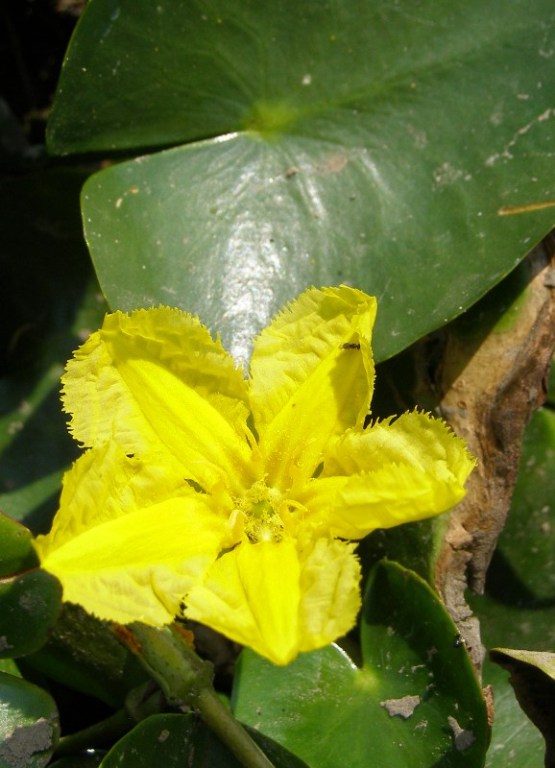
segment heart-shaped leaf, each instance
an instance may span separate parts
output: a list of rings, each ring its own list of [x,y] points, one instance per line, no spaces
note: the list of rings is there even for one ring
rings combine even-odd
[[[448,4],[355,0],[303,4],[290,0],[262,3],[251,0],[217,0],[208,7],[196,3],[141,0],[90,0],[77,30],[64,67],[49,128],[49,148],[55,153],[124,150],[182,144],[178,148],[108,168],[88,181],[82,198],[86,233],[103,290],[112,306],[124,309],[163,302],[180,306],[202,317],[237,357],[248,358],[250,339],[277,310],[307,285],[351,282],[380,298],[375,350],[379,359],[386,358],[467,308],[512,268],[555,222],[555,187],[546,162],[555,151],[553,98],[555,71],[548,63],[555,47],[551,0],[453,0]]]
[[[155,765],[162,765],[166,768],[180,768],[186,765],[190,768],[240,768],[241,765],[232,754],[203,723],[191,715],[165,714],[152,716],[143,721],[112,748],[101,764],[101,768],[151,768]],[[251,729],[251,735],[263,750],[276,768],[306,768],[304,763],[268,738]]]
[[[303,655],[286,668],[279,668],[247,651],[243,651],[234,694],[234,709],[239,718],[270,736],[302,758],[312,768],[335,768],[339,765],[361,768],[371,765],[386,765],[392,768],[482,767],[488,740],[485,708],[479,685],[464,647],[457,639],[457,632],[451,620],[429,586],[415,574],[395,563],[384,561],[376,566],[370,577],[362,615],[362,648],[364,664],[359,670],[340,649],[331,647]]]

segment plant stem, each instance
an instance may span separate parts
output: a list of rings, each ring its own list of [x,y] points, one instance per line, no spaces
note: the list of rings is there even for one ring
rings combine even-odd
[[[198,695],[194,703],[197,710],[204,721],[237,758],[245,768],[274,768],[272,763],[263,752],[240,723],[236,720],[225,706],[213,688],[204,688]]]
[[[127,647],[134,652],[152,677],[159,685],[169,703],[178,706],[187,705],[195,709],[211,729],[246,768],[274,768],[273,764],[219,698],[212,684],[213,674],[212,665],[198,657],[191,646],[191,640],[177,623],[167,627],[157,628],[138,623],[129,625],[115,627],[116,634]]]

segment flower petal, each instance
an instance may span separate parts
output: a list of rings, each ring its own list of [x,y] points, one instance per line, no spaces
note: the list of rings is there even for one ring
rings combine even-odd
[[[110,445],[105,449],[87,451],[66,475],[60,507],[51,533],[36,538],[35,545],[43,568],[57,577],[63,585],[65,600],[77,603],[100,618],[124,623],[138,620],[158,626],[167,623],[178,613],[181,598],[216,558],[228,532],[225,520],[215,515],[208,505],[208,497],[185,486],[181,494],[171,495],[173,480],[152,483],[152,468],[139,467],[135,460],[117,459],[117,447]]]
[[[286,489],[300,477],[304,481],[313,474],[331,438],[341,434],[348,428],[356,425],[361,428],[368,412],[373,388],[374,369],[370,346],[370,338],[376,311],[376,300],[360,291],[344,286],[336,288],[310,289],[277,316],[268,328],[264,330],[255,342],[251,365],[250,401],[261,449],[269,469],[267,483]]]
[[[74,464],[64,477],[59,509],[55,515],[51,530],[47,537],[50,548],[54,548],[87,529],[126,515],[131,511],[177,496],[194,495],[193,489],[183,480],[181,468],[166,460],[166,455],[151,455],[145,460],[126,454],[116,442],[110,442],[99,448],[86,451]]]
[[[361,572],[358,560],[353,553],[355,547],[344,542],[319,539],[301,564],[301,596],[299,631],[299,651],[309,651],[327,645],[347,633],[354,625],[361,602],[359,585]]]
[[[298,501],[310,510],[306,522],[331,535],[354,539],[362,538],[374,529],[385,528],[437,515],[455,506],[465,494],[464,484],[475,464],[463,441],[452,433],[444,422],[423,413],[414,412],[402,415],[397,420],[379,423],[361,432],[352,430],[336,443],[325,460],[322,476],[308,483],[298,497]]]
[[[217,482],[233,483],[237,475],[246,472],[251,453],[247,441],[246,383],[231,358],[198,319],[176,309],[162,307],[126,313],[116,312],[106,316],[102,329],[90,336],[68,364],[63,380],[64,409],[73,415],[69,430],[87,446],[96,446],[115,438],[127,452],[139,454],[166,451],[177,459],[183,467],[184,475],[208,490]]]
[[[298,642],[299,580],[300,569],[296,546],[292,540],[286,539],[280,542],[243,543],[218,559],[208,573],[204,583],[194,587],[186,597],[185,615],[209,626],[233,640],[249,647],[276,664],[286,664],[296,656],[299,650]]]
[[[323,647],[344,634],[354,625],[360,604],[359,586],[360,568],[352,546],[343,542],[321,539],[311,543],[301,554],[292,540],[286,539],[280,542],[244,543],[219,559],[208,573],[204,584],[193,587],[186,599],[186,615],[207,625],[280,665],[289,663],[301,652]]]

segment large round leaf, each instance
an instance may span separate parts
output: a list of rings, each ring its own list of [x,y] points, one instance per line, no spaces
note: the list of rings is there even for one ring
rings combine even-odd
[[[142,0],[91,0],[80,23],[65,64],[49,130],[50,150],[59,153],[116,150],[179,144],[186,146],[107,169],[88,181],[83,199],[86,232],[102,286],[113,308],[170,302],[201,315],[237,356],[248,356],[250,338],[285,301],[308,285],[351,281],[381,299],[376,338],[377,358],[387,357],[466,308],[508,272],[555,222],[553,177],[546,162],[555,150],[553,97],[555,70],[548,62],[555,49],[554,9],[550,0],[458,0],[449,3],[365,0],[314,3],[217,0],[211,4]]]
[[[0,671],[0,768],[43,768],[48,762],[59,737],[59,725],[57,709],[54,702],[46,692],[31,683]]]
[[[348,657],[334,646],[303,655],[286,668],[276,667],[251,652],[243,652],[234,690],[234,707],[237,717],[275,739],[297,754],[312,768],[336,768],[341,765],[357,768],[380,764],[389,768],[480,768],[483,764],[488,738],[484,704],[479,685],[464,647],[457,639],[456,629],[439,601],[427,584],[413,573],[394,563],[383,562],[375,568],[370,578],[362,616],[362,650],[365,664],[358,670]]]
[[[240,764],[233,755],[204,724],[192,715],[165,714],[151,716],[143,721],[112,748],[101,763],[101,768],[150,768],[155,765],[162,765],[166,768],[180,768],[185,765],[191,768],[240,768]],[[251,730],[253,738],[269,757],[276,768],[306,768],[304,763],[269,739]]]

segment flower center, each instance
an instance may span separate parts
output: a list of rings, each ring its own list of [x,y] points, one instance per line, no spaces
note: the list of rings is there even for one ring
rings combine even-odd
[[[237,502],[237,507],[244,520],[244,531],[247,537],[251,542],[270,541],[278,542],[282,539],[283,531],[283,521],[278,511],[281,501],[281,494],[276,489],[268,487],[263,481],[257,481],[249,489]]]

